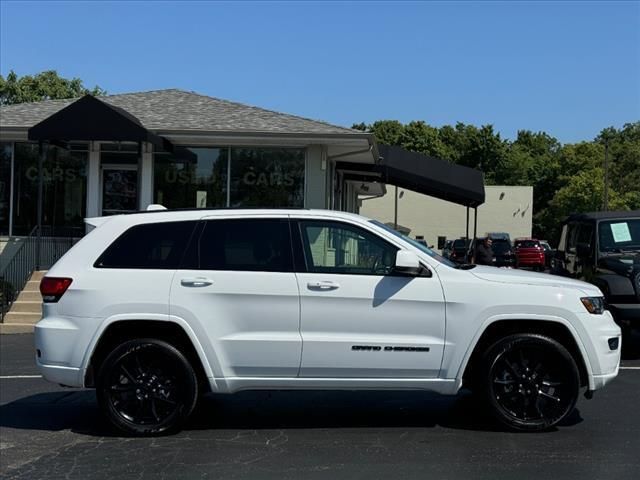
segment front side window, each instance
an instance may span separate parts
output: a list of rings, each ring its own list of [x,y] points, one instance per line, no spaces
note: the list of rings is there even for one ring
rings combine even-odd
[[[229,220],[211,220],[205,222],[204,230],[198,241],[199,268],[205,270],[261,271],[272,272],[293,272],[293,265],[289,223],[287,219],[231,219]]]
[[[132,227],[126,231],[110,245],[94,264],[95,268],[149,269],[177,269],[184,253],[197,222],[193,221],[184,221],[182,222],[170,222],[143,224]]]
[[[386,275],[392,273],[395,263],[397,248],[371,233],[355,226],[338,222],[310,221],[301,221],[300,226],[307,272],[316,273],[357,274],[370,275]]]

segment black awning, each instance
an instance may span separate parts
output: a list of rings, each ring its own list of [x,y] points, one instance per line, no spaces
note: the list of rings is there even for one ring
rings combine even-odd
[[[378,164],[364,164],[345,162],[338,162],[337,168],[346,171],[357,171],[381,174],[381,181],[387,184],[393,185],[447,201],[470,207],[476,207],[484,203],[485,197],[483,174],[478,170],[450,163],[444,160],[413,152],[408,151],[400,147],[379,144],[378,148],[381,158]]]
[[[80,141],[117,141],[148,142],[157,147],[172,150],[172,145],[168,140],[147,130],[137,118],[125,110],[102,101],[92,95],[86,95],[30,128],[28,132],[28,139],[33,140],[55,142]]]

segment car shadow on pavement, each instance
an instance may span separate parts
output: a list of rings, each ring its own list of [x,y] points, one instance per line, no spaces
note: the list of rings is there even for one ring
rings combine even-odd
[[[250,429],[385,428],[432,428],[436,426],[473,431],[503,431],[488,416],[470,393],[462,393],[454,397],[427,392],[397,391],[248,391],[229,395],[209,395],[203,398],[187,425],[186,430]],[[110,428],[99,413],[94,391],[76,390],[68,392],[40,393],[0,406],[0,426],[17,429],[54,431],[67,430],[90,436],[122,436]],[[566,426],[580,423],[582,419],[577,409],[561,424]]]

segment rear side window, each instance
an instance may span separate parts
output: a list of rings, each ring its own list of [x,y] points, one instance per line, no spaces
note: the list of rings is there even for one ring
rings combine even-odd
[[[102,268],[147,269],[177,269],[197,222],[193,221],[183,222],[171,222],[143,224],[132,227],[126,231],[112,243],[96,261],[93,267]]]
[[[230,220],[211,220],[205,222],[204,230],[198,241],[199,262],[199,268],[205,270],[257,271],[276,272],[293,272],[292,251],[290,237],[289,223],[287,219],[232,219]]]

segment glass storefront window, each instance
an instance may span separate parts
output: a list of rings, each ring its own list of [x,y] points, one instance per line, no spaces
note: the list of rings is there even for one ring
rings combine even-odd
[[[8,236],[9,234],[10,197],[11,164],[12,148],[12,143],[0,143],[0,236]]]
[[[43,234],[54,236],[82,236],[84,232],[84,218],[86,214],[86,170],[88,159],[88,151],[71,151],[48,145],[46,159],[44,163],[43,174],[44,185],[43,196]],[[14,192],[13,235],[28,235],[37,223],[38,173],[38,144],[16,143],[14,163]]]
[[[231,184],[230,207],[304,207],[305,150],[290,148],[231,148]]]
[[[176,147],[173,153],[156,153],[154,160],[154,202],[170,208],[206,208],[225,207],[227,200],[226,187],[227,183],[228,149],[224,148],[210,148]]]

